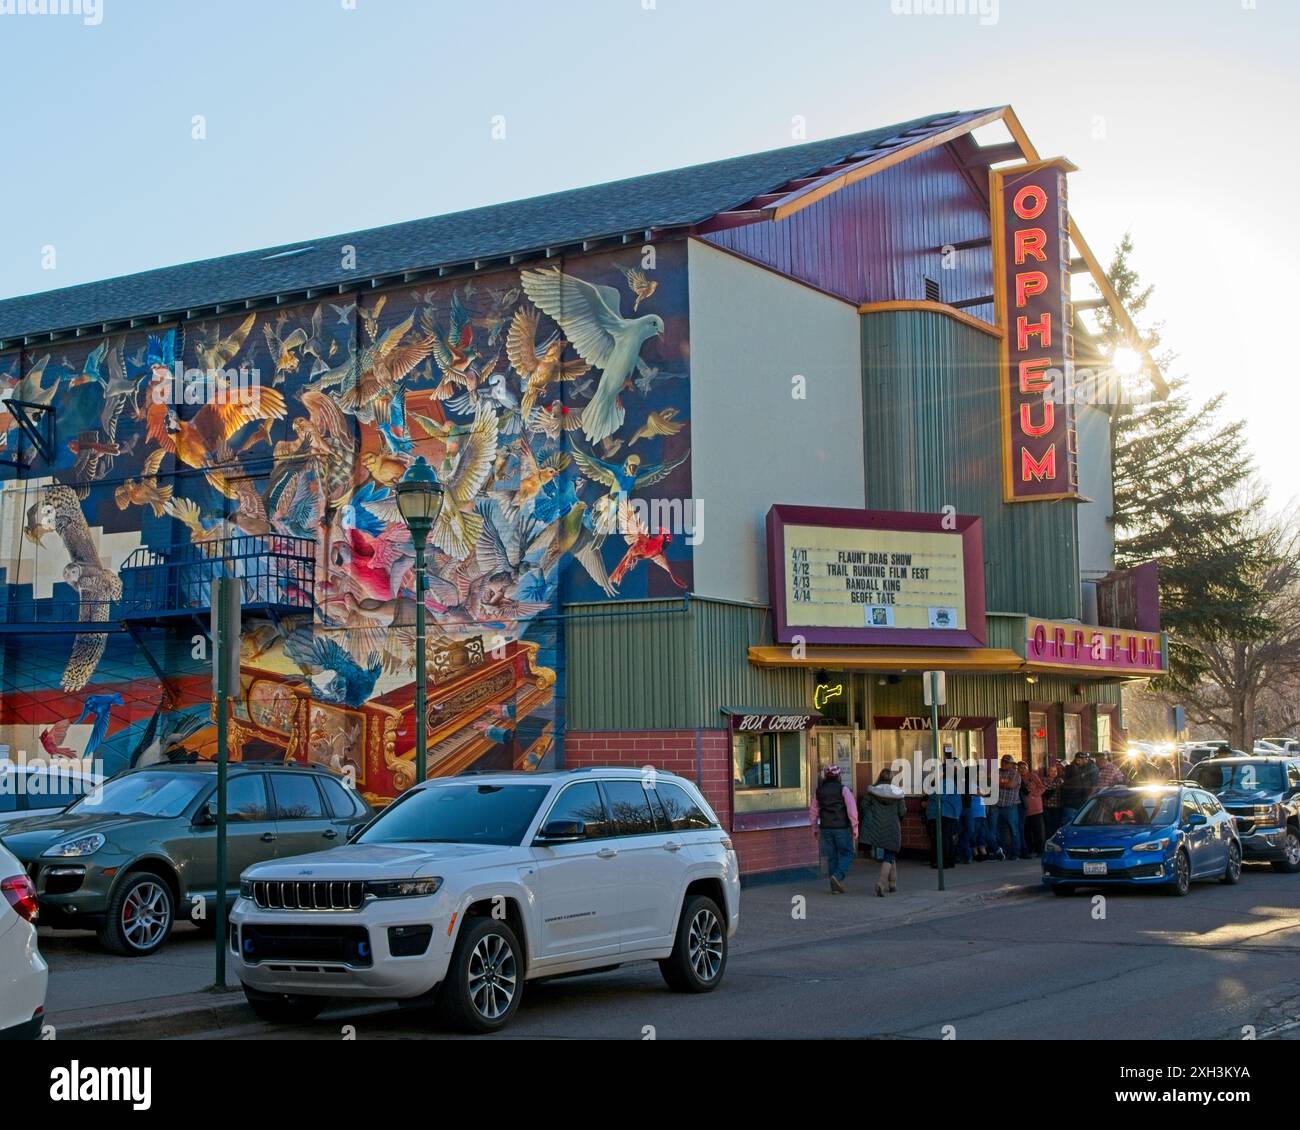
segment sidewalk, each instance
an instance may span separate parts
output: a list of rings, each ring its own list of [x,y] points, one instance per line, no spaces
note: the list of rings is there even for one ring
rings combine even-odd
[[[788,945],[800,945],[816,938],[887,928],[907,922],[970,910],[1004,898],[1032,895],[1043,891],[1039,860],[975,863],[944,869],[945,890],[938,891],[938,872],[923,861],[901,858],[898,863],[898,891],[881,898],[873,892],[880,868],[878,863],[858,856],[845,880],[847,894],[832,894],[824,869],[817,877],[744,887],[741,898],[741,926],[732,944],[733,952],[750,952]]]
[[[41,931],[40,944],[51,971],[46,1010],[58,1038],[159,1038],[245,1022],[249,1016],[236,980],[228,971],[228,991],[211,991],[214,941],[183,925],[154,957],[130,960],[101,953],[90,934]],[[972,864],[944,870],[945,891],[937,891],[938,872],[919,860],[898,861],[898,892],[880,899],[873,892],[880,865],[859,857],[846,879],[847,894],[831,894],[826,876],[745,887],[741,897],[741,924],[731,947],[738,954],[801,946],[827,938],[864,933],[951,914],[968,912],[1006,898],[1029,896],[1041,892],[1039,861]]]

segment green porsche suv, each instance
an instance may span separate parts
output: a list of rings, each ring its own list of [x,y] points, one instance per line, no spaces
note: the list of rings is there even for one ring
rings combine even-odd
[[[118,774],[59,813],[17,821],[4,827],[4,844],[23,864],[36,889],[42,924],[60,928],[95,928],[105,949],[129,957],[153,953],[165,942],[177,918],[188,918],[201,926],[213,923],[216,882],[216,765],[202,762],[183,765],[155,765]],[[366,802],[339,777],[323,769],[278,763],[242,763],[229,766],[227,789],[227,898],[232,904],[238,892],[240,872],[255,863],[324,850],[346,842],[352,829],[366,822],[372,814]]]

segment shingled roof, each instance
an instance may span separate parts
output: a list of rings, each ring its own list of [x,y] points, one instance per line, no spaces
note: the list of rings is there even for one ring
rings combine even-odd
[[[439,216],[178,265],[0,301],[0,341],[154,317],[285,294],[357,285],[372,279],[570,247],[593,240],[690,227],[884,143],[909,144],[903,135],[968,116],[947,112],[850,135]],[[345,244],[356,247],[356,270],[343,270],[340,251]]]

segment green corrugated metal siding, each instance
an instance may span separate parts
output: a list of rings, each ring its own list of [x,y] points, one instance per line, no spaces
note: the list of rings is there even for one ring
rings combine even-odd
[[[805,699],[805,675],[800,669],[766,670],[753,667],[746,658],[749,645],[769,642],[768,611],[763,608],[692,598],[685,612],[680,601],[637,601],[568,606],[565,627],[566,683],[566,726],[571,729],[644,729],[718,727],[723,724],[721,706],[802,707]]]
[[[983,517],[987,607],[1056,619],[1074,619],[1081,615],[1075,502],[1005,504],[1002,499],[1002,450],[998,344],[996,339],[942,314],[924,311],[898,311],[862,315],[866,494],[868,508],[937,511],[946,505]]]
[[[1032,700],[1065,703],[1120,703],[1120,684],[1063,678],[1055,676],[1041,676],[1036,684],[1027,684],[1022,675],[959,674],[949,673],[946,679],[948,704],[940,710],[942,714],[976,717],[1012,718],[1015,725],[1024,725],[1023,711],[1018,705]],[[876,715],[922,716],[929,713],[923,702],[920,676],[904,676],[898,683],[872,686],[872,712]],[[1073,687],[1082,684],[1084,694],[1080,696],[1073,693]]]

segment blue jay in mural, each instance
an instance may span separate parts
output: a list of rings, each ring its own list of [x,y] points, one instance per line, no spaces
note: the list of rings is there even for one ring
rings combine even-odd
[[[414,450],[414,444],[407,426],[404,388],[399,388],[389,408],[389,417],[387,422],[378,423],[378,429],[389,451],[400,454],[411,454]]]
[[[396,501],[387,487],[382,487],[370,480],[354,493],[350,502],[343,507],[340,517],[345,527],[358,529],[373,536],[380,536],[390,525],[384,518],[392,516],[387,511],[396,509]]]
[[[284,645],[285,652],[295,663],[311,672],[311,681],[315,689],[315,697],[322,702],[358,707],[369,698],[382,671],[382,664],[373,654],[368,657],[370,665],[364,668],[354,660],[352,656],[334,640],[314,635],[310,628],[304,627],[291,632]]]
[[[92,730],[83,753],[85,757],[91,756],[104,738],[110,719],[111,707],[124,705],[124,700],[121,694],[115,692],[111,694],[90,695],[84,700],[82,713],[72,725],[79,725],[88,717],[93,718]]]
[[[545,483],[534,500],[533,517],[544,525],[549,525],[565,516],[578,502],[576,477],[570,476],[563,476]]]

